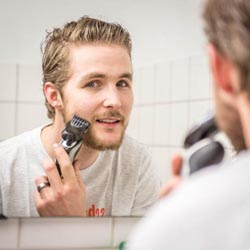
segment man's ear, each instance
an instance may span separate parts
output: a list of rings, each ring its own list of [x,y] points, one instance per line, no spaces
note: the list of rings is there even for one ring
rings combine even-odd
[[[43,88],[44,94],[49,104],[56,109],[61,109],[63,108],[63,104],[62,100],[61,95],[58,89],[54,84],[50,82],[45,82]]]
[[[224,56],[220,53],[218,51],[212,44],[208,44],[208,52],[210,64],[211,69],[215,83],[216,84],[225,91],[229,93],[233,91],[232,80],[231,78],[232,74],[233,66],[231,62]]]

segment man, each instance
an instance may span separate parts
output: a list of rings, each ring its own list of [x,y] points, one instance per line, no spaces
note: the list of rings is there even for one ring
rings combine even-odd
[[[193,175],[190,179],[183,183],[160,202],[152,209],[147,218],[140,223],[131,236],[128,245],[128,249],[169,249],[173,250],[180,249],[204,250],[219,249],[250,249],[249,233],[250,229],[250,155],[249,151],[250,143],[250,49],[250,2],[246,0],[207,0],[204,6],[203,15],[205,23],[205,31],[208,38],[208,52],[213,80],[217,122],[219,126],[229,137],[238,154],[234,161],[226,163],[219,168],[212,167]],[[180,180],[175,176],[173,185]],[[176,158],[176,164],[180,164],[180,159]]]
[[[104,216],[115,215],[119,216],[142,215],[157,200],[159,183],[146,148],[124,134],[128,123],[133,103],[131,49],[131,41],[129,33],[118,24],[110,23],[84,16],[77,21],[69,22],[61,28],[56,28],[48,34],[45,43],[43,57],[43,76],[44,84],[43,88],[49,117],[53,120],[52,124],[38,128],[3,142],[0,147],[1,154],[0,159],[0,214],[7,216]],[[77,156],[73,167],[68,155],[59,143],[61,139],[61,133],[66,123],[76,115],[89,121],[91,125],[84,139],[84,143]],[[63,177],[62,179],[57,170],[54,159],[58,160]]]

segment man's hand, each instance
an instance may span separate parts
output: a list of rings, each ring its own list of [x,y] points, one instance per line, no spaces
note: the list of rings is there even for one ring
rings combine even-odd
[[[49,182],[49,186],[43,187],[40,191],[36,190],[35,195],[35,204],[40,216],[86,216],[86,191],[85,186],[83,182],[79,173],[79,168],[77,164],[73,167],[69,157],[66,152],[61,146],[56,144],[54,147],[55,155],[60,166],[62,171],[63,179],[61,179],[56,166],[52,160],[48,159],[44,160],[43,166],[44,165],[46,176],[41,176],[36,178],[35,182],[37,186],[42,183]]]
[[[160,194],[160,198],[162,198],[168,195],[169,193],[175,189],[177,185],[181,182],[181,178],[182,162],[182,157],[179,155],[174,155],[171,162],[172,176],[169,182],[164,185],[161,189]]]

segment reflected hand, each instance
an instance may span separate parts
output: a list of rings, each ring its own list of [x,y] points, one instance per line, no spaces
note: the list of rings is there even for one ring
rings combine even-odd
[[[175,155],[174,155],[172,159],[171,164],[172,175],[169,181],[161,188],[160,193],[160,198],[162,198],[166,196],[171,192],[178,186],[181,181],[182,160],[182,157],[179,155],[177,154]]]
[[[69,157],[65,150],[60,145],[56,145],[54,149],[57,160],[61,168],[63,179],[61,179],[56,166],[54,162],[50,159],[46,159],[43,164],[45,170],[46,176],[41,176],[36,178],[35,182],[37,186],[42,183],[49,182],[49,185],[40,185],[40,193],[37,189],[35,192],[35,204],[38,212],[40,216],[86,216],[86,189],[79,172],[79,168],[76,163],[74,167],[73,167]]]

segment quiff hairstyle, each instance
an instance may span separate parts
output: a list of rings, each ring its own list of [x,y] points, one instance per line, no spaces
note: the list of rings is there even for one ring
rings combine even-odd
[[[204,25],[204,29],[208,39],[210,43],[212,43],[220,53],[231,61],[235,65],[239,72],[241,84],[241,89],[249,93],[250,89],[250,0],[206,0],[204,4],[203,13]]]
[[[131,59],[131,54],[132,44],[130,35],[127,30],[123,28],[120,24],[114,23],[110,23],[100,20],[91,18],[87,16],[82,16],[79,20],[66,23],[62,28],[54,28],[51,32],[47,32],[46,38],[42,46],[43,60],[42,58],[43,79],[43,83],[52,82],[56,86],[62,96],[62,88],[69,79],[71,75],[70,60],[70,50],[71,46],[75,46],[87,44],[96,44],[100,43],[109,44],[113,44],[122,46],[127,50]],[[49,118],[54,119],[55,115],[55,109],[48,102],[45,97],[45,104],[47,108],[47,114]]]

